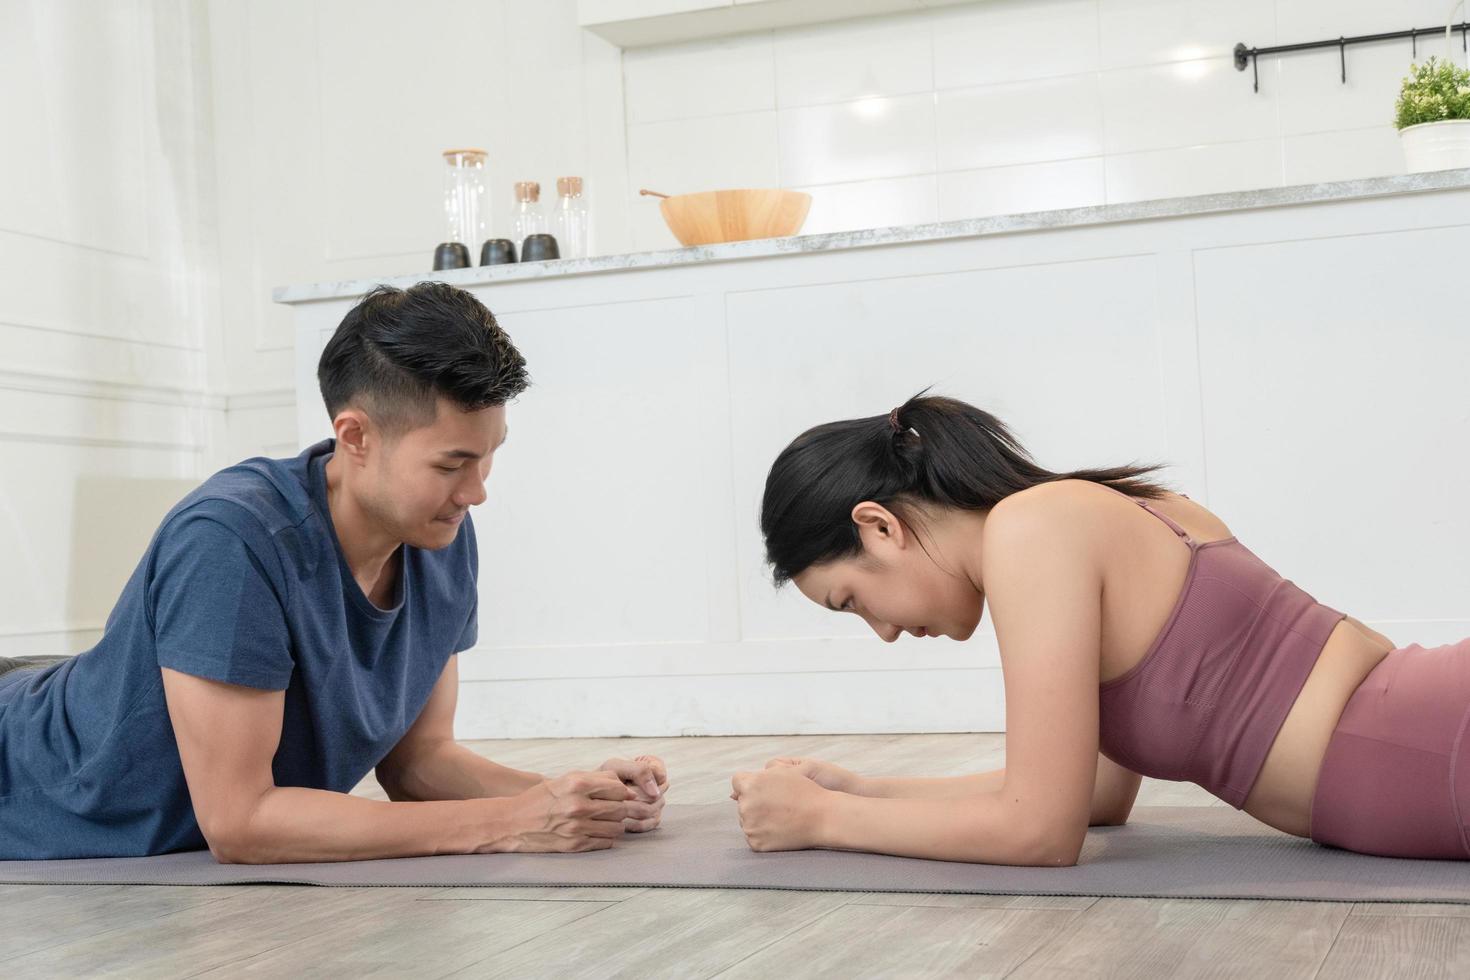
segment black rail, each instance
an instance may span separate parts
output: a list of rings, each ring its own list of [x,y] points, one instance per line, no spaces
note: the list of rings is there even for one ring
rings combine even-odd
[[[1259,92],[1258,57],[1307,50],[1337,47],[1340,53],[1341,81],[1346,82],[1346,47],[1353,45],[1411,38],[1414,46],[1413,54],[1417,59],[1417,40],[1419,36],[1444,33],[1446,28],[1442,26],[1339,38],[1320,41],[1263,47],[1249,47],[1242,42],[1234,46],[1234,62],[1236,69],[1242,71],[1249,65],[1253,72],[1253,90]],[[1461,32],[1462,50],[1467,48],[1467,36],[1470,32],[1470,22],[1463,22],[1449,26],[1449,30]]]

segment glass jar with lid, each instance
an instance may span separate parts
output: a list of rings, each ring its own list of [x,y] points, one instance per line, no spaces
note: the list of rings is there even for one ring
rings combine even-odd
[[[490,224],[490,203],[488,190],[487,151],[475,148],[443,150],[444,170],[444,192],[445,242],[460,242],[470,249],[476,248],[487,238]]]

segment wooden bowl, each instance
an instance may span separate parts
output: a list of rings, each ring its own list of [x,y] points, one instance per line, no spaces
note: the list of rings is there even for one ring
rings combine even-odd
[[[808,193],[775,189],[732,189],[670,196],[660,201],[660,209],[666,223],[677,239],[685,246],[691,246],[793,235],[799,231],[809,211],[812,199]]]

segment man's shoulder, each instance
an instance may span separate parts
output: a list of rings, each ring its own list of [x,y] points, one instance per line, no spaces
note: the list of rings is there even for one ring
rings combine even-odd
[[[314,512],[308,485],[307,462],[301,457],[282,459],[257,457],[248,459],[217,472],[179,502],[171,512],[167,522],[184,515],[210,518],[242,534],[263,533],[271,537],[284,529],[299,526]]]
[[[236,538],[259,560],[284,571],[284,566],[297,563],[289,556],[303,550],[300,542],[282,544],[282,537],[292,537],[292,532],[311,527],[314,510],[308,485],[307,454],[293,459],[251,458],[217,472],[176,504],[161,523],[153,545],[161,549],[213,546],[224,550]],[[231,538],[218,538],[220,528],[230,533]],[[304,550],[315,551],[310,545]]]

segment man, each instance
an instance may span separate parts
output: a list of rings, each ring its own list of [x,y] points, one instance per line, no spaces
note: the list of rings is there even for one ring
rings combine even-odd
[[[133,856],[207,847],[221,863],[309,862],[494,851],[581,851],[609,847],[622,833],[652,830],[660,820],[667,778],[660,759],[610,760],[598,770],[549,778],[496,765],[453,742],[458,653],[475,645],[477,633],[477,543],[467,509],[482,502],[494,454],[506,439],[506,403],[528,386],[524,360],[488,310],[466,291],[432,283],[370,292],[344,319],[320,358],[318,378],[336,435],[287,460],[253,459],[219,472],[177,505],[160,526],[93,649],[54,665],[0,663],[0,859]],[[347,795],[373,768],[391,803]]]

